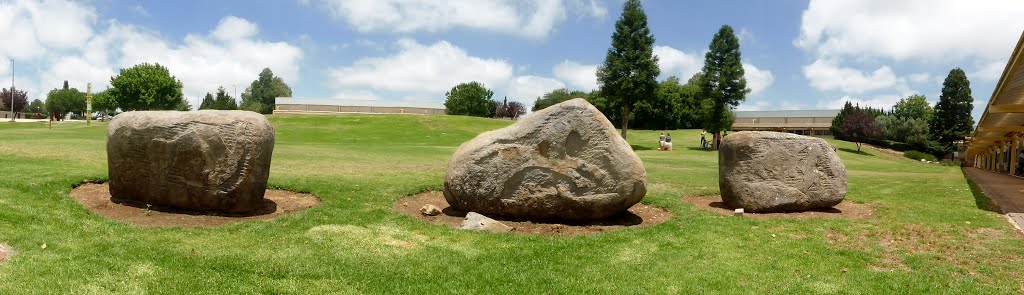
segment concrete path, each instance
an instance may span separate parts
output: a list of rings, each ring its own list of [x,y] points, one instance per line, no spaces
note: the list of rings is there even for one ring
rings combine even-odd
[[[992,202],[996,207],[999,212],[1005,214],[1014,226],[1019,230],[1024,230],[1024,178],[1016,177],[1004,174],[997,173],[971,167],[967,167],[962,169],[966,176],[973,181]]]

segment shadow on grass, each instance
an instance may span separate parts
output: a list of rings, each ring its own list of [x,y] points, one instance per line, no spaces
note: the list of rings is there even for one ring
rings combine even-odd
[[[713,152],[718,151],[712,148],[705,149],[700,147],[687,147],[688,150],[698,151]]]
[[[990,198],[986,196],[980,188],[969,176],[962,168],[961,170],[967,182],[973,196],[975,200],[976,206],[980,209],[993,212],[999,213],[1003,213],[991,200]]]
[[[841,151],[842,151],[854,154],[869,156],[876,156],[873,154],[871,154],[861,150],[862,151],[854,150],[856,149],[843,148],[839,148],[836,150]]]
[[[645,150],[653,150],[653,148],[645,146],[635,145],[630,145],[632,149],[632,150],[636,151]]]

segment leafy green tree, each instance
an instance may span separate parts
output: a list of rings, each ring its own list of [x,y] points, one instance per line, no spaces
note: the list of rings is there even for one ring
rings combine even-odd
[[[43,113],[45,110],[45,106],[44,102],[39,99],[35,99],[30,103],[27,111],[33,113]]]
[[[58,120],[62,120],[65,114],[74,112],[81,113],[85,111],[86,105],[86,94],[75,88],[52,89],[47,95],[45,104],[46,111],[53,115]]]
[[[858,151],[860,151],[862,143],[875,139],[882,135],[879,127],[875,125],[874,120],[870,115],[863,111],[858,109],[848,114],[840,127],[844,136],[850,140],[855,142],[858,148]]]
[[[192,106],[188,101],[187,99],[182,99],[178,106],[176,108],[177,111],[191,111],[193,107]]]
[[[483,117],[493,117],[498,104],[490,98],[493,96],[493,91],[489,90],[481,83],[474,81],[473,82],[461,83],[453,87],[450,91],[446,93],[446,100],[444,104],[448,115],[461,115]]]
[[[633,125],[641,128],[658,130],[663,129],[682,129],[693,128],[699,120],[700,113],[699,98],[699,85],[689,83],[685,85],[680,84],[678,77],[672,76],[659,84],[654,99],[637,103],[633,119]]]
[[[238,106],[236,100],[227,93],[226,92],[225,88],[221,86],[217,90],[213,105],[213,109],[220,110],[237,110]]]
[[[94,110],[100,113],[104,117],[110,112],[116,109],[112,104],[112,100],[109,89],[95,93],[93,96],[93,100],[92,104]]]
[[[702,92],[703,96],[711,102],[703,127],[709,131],[716,134],[729,128],[731,121],[727,119],[732,109],[739,105],[750,91],[747,87],[742,64],[739,41],[731,27],[727,25],[723,25],[713,38],[709,46],[709,50],[705,55],[705,63],[702,70],[703,77]]]
[[[111,97],[114,105],[125,111],[142,110],[175,110],[183,99],[181,82],[171,75],[166,67],[156,64],[143,63],[127,69],[121,69],[118,75],[111,78]]]
[[[909,118],[930,120],[934,111],[927,101],[925,96],[916,94],[903,99],[896,103],[893,109],[893,116],[900,118]]]
[[[274,76],[273,72],[269,68],[265,68],[260,73],[258,79],[253,81],[246,89],[241,96],[242,100],[241,109],[253,111],[265,114],[271,114],[276,104],[276,97],[288,97],[292,96],[292,89],[284,82],[282,78]]]
[[[963,140],[972,130],[974,123],[971,113],[973,109],[973,98],[971,94],[970,83],[964,71],[959,68],[955,68],[950,71],[943,84],[943,88],[934,112],[930,127],[932,138],[938,142],[948,152],[953,151],[953,141]]]
[[[575,90],[571,91],[565,88],[560,88],[547,93],[537,99],[531,111],[538,111],[552,105],[576,98],[583,98],[587,96],[586,92]]]
[[[875,118],[875,124],[880,128],[882,137],[887,140],[909,144],[920,150],[925,150],[928,145],[929,137],[929,128],[928,121],[922,118],[904,117],[898,117],[894,115],[883,115]]]
[[[608,50],[604,62],[597,70],[597,77],[601,92],[611,107],[622,107],[622,137],[626,138],[631,112],[637,102],[652,99],[655,95],[657,84],[656,78],[660,73],[658,66],[658,57],[653,54],[653,46],[655,39],[649,29],[646,15],[639,0],[627,0],[623,6],[623,11],[615,26],[615,31],[612,36],[611,46]]]
[[[215,102],[214,98],[212,94],[208,92],[205,96],[201,103],[199,107],[200,110],[209,109],[214,109]]]

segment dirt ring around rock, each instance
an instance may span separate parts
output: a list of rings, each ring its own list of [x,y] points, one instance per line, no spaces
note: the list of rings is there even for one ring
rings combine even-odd
[[[653,226],[669,220],[671,216],[671,211],[642,203],[638,203],[622,214],[603,220],[587,222],[552,220],[531,220],[520,218],[491,215],[485,215],[513,228],[512,233],[553,236],[567,236],[584,235],[631,228]],[[450,207],[442,192],[436,191],[428,191],[400,198],[394,203],[394,209],[401,213],[429,223],[444,225],[458,229],[468,212],[460,211]],[[422,207],[429,204],[441,209],[442,213],[435,216],[430,216],[423,214],[419,211]]]
[[[831,218],[858,220],[866,220],[872,218],[874,211],[870,204],[855,203],[849,200],[845,200],[837,205],[832,207],[796,212],[774,213],[756,213],[746,212],[741,216],[750,218],[763,219],[773,218],[792,219]],[[717,213],[724,215],[734,215],[734,208],[730,208],[726,206],[719,195],[707,195],[705,196],[682,196],[681,199],[685,202],[689,203],[700,209]]]
[[[203,212],[180,210],[112,200],[107,183],[84,183],[70,190],[70,197],[89,210],[107,218],[144,227],[215,227],[229,223],[250,220],[270,220],[288,214],[304,210],[319,205],[322,201],[312,194],[273,189],[267,189],[264,197],[265,201],[261,209],[247,214],[225,214],[213,212]]]

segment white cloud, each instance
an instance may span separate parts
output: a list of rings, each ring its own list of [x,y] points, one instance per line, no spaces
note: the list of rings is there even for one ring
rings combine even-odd
[[[51,51],[78,47],[93,35],[92,25],[96,22],[96,11],[92,8],[78,3],[60,0],[48,0],[44,1],[19,1],[0,3],[0,45],[0,56],[21,59],[37,58]]]
[[[1024,27],[1024,19],[1020,16],[1024,8],[1024,1],[988,0],[963,1],[959,0],[904,0],[900,1],[880,0],[812,0],[803,14],[800,35],[794,42],[797,46],[826,57],[852,56],[857,57],[877,57],[898,60],[912,59],[926,61],[944,61],[973,57],[989,60],[1005,60]]]
[[[220,21],[216,29],[210,34],[215,38],[224,41],[233,41],[246,39],[258,33],[258,27],[253,23],[241,18],[233,16],[227,16]]]
[[[606,7],[600,1],[596,0],[572,0],[567,2],[571,10],[577,10],[585,12],[579,16],[582,17],[587,16],[597,18],[603,18],[608,15],[608,11]]]
[[[923,72],[925,73],[917,73],[909,75],[908,78],[911,82],[918,83],[922,83],[927,82],[932,79],[930,78],[932,77],[930,73],[929,73]]]
[[[73,47],[44,38],[36,38],[39,52],[52,52],[52,54],[37,54],[17,59],[16,80],[18,88],[29,90],[31,98],[43,98],[50,89],[60,87],[65,79],[71,86],[84,91],[87,83],[92,83],[94,92],[109,87],[110,78],[120,70],[143,62],[158,63],[167,67],[171,73],[183,82],[183,92],[193,105],[197,105],[199,97],[222,86],[234,93],[231,83],[236,85],[240,94],[265,66],[270,68],[287,82],[292,83],[298,80],[298,63],[304,54],[300,48],[284,42],[268,42],[257,39],[258,26],[244,19],[228,16],[207,34],[188,34],[183,40],[176,42],[162,38],[160,33],[141,27],[119,23],[115,20],[105,20],[102,26],[96,26],[91,18],[79,18],[70,32],[75,35]],[[32,5],[62,7],[69,5],[58,1],[45,1],[38,4],[30,3],[19,9],[32,12]],[[27,29],[31,32],[53,30],[51,26],[42,22],[25,21],[37,27]],[[54,21],[54,14],[59,18],[74,18],[67,15],[42,11],[42,19]],[[0,25],[0,36],[11,36],[13,27]],[[83,11],[85,16],[91,15],[92,7],[74,7]],[[11,47],[2,47],[0,57],[4,56]],[[0,70],[9,73],[9,66],[0,66]],[[0,13],[9,8],[0,5]]]
[[[975,81],[980,80],[991,81],[995,81],[999,79],[1002,74],[1004,70],[1006,65],[1006,61],[993,61],[980,66],[974,71],[967,74],[969,79]]]
[[[136,4],[132,9],[137,15],[144,17],[150,17],[150,13],[140,4]]]
[[[839,66],[837,62],[833,60],[818,59],[813,63],[804,67],[803,70],[805,77],[811,82],[811,86],[819,90],[840,90],[849,93],[863,93],[868,91],[892,87],[897,85],[897,77],[890,67],[886,66],[881,67],[868,74],[857,69]]]
[[[490,88],[501,87],[513,76],[513,66],[504,60],[480,58],[468,55],[464,50],[445,41],[441,41],[428,45],[422,44],[410,39],[402,39],[397,42],[400,49],[395,55],[380,57],[370,57],[359,59],[349,66],[330,69],[328,73],[334,87],[351,91],[356,89],[414,93],[442,94],[458,83],[477,81]]]
[[[687,53],[668,46],[654,46],[653,51],[654,55],[658,56],[659,60],[659,67],[663,75],[668,76],[676,76],[682,81],[686,81],[695,74],[701,71],[703,66],[704,61],[700,53]]]
[[[581,0],[573,0],[566,3],[562,1],[548,0],[515,1],[507,0],[462,0],[442,1],[420,0],[378,0],[374,1],[354,0],[319,0],[320,4],[335,18],[341,19],[362,33],[375,32],[409,33],[418,32],[437,32],[460,28],[503,33],[522,36],[533,39],[543,39],[550,35],[556,24],[563,22],[569,9],[578,10],[577,14],[603,18],[608,12],[601,3],[590,0],[585,3]]]
[[[544,77],[534,76],[519,76],[512,80],[509,84],[506,91],[508,99],[522,102],[528,109],[532,107],[535,100],[539,97],[553,90],[565,88],[565,84],[558,80]],[[497,95],[493,98],[500,102],[503,97],[497,97]]]
[[[568,83],[575,90],[590,91],[598,88],[596,73],[598,65],[584,65],[570,60],[566,60],[554,66],[552,71],[556,77]]]
[[[171,74],[182,81],[184,95],[195,102],[207,92],[213,92],[220,86],[224,86],[228,91],[240,93],[254,80],[263,68],[268,67],[289,84],[298,80],[298,63],[303,57],[302,49],[284,42],[267,42],[253,38],[258,32],[256,25],[244,19],[228,16],[221,20],[217,27],[207,35],[187,34],[182,43],[178,44],[163,40],[157,34],[132,26],[113,22],[104,34],[91,41],[89,49],[112,51],[109,68],[126,68],[143,62],[158,63],[167,67]],[[102,56],[103,53],[86,51],[85,56]],[[104,61],[99,58],[93,58],[94,61]]]
[[[762,70],[750,64],[744,63],[743,66],[745,74],[744,75],[747,81],[747,86],[751,91],[751,95],[757,94],[771,86],[774,81],[774,76],[770,70]]]

